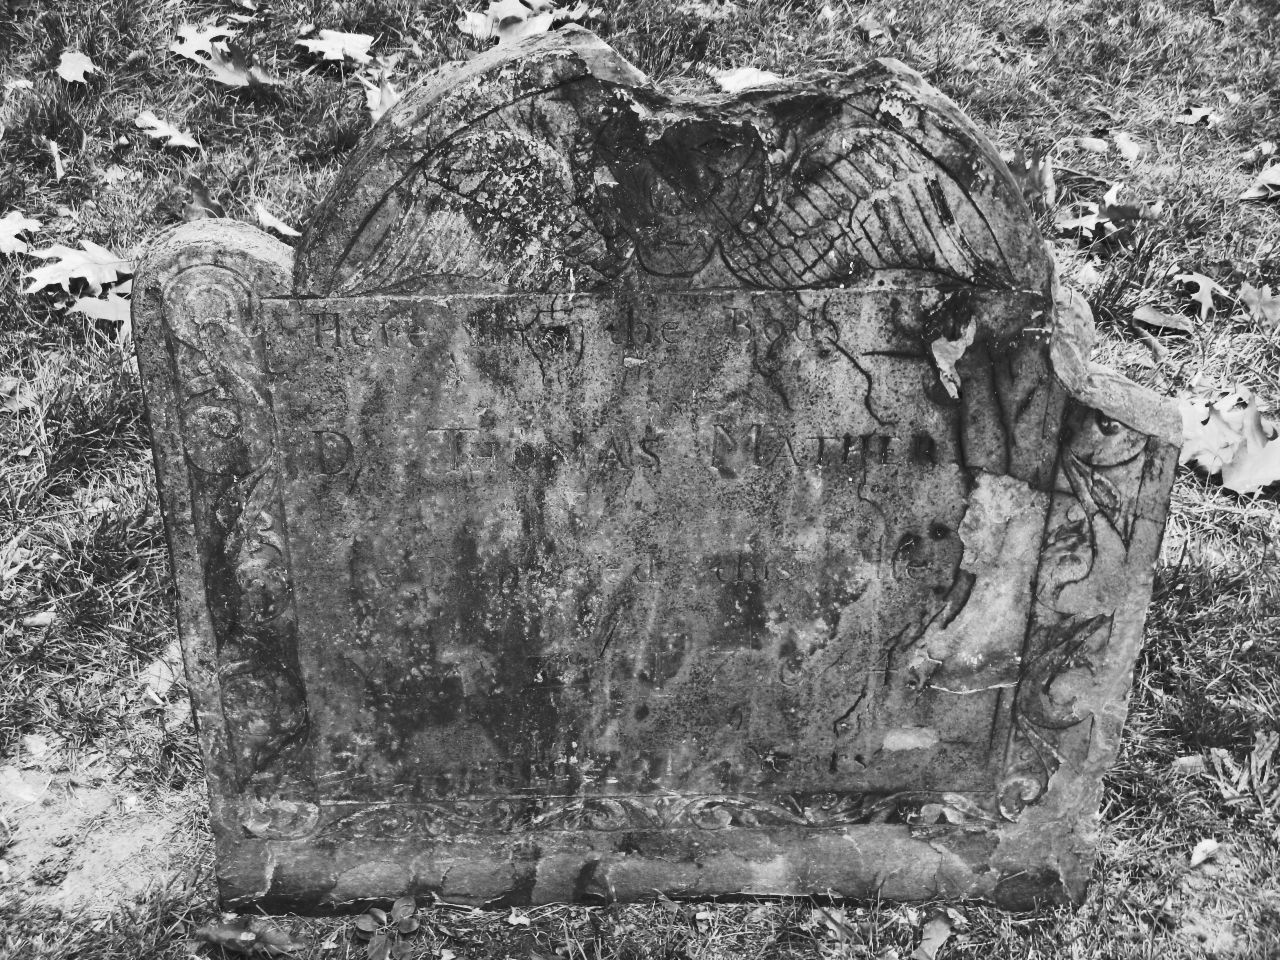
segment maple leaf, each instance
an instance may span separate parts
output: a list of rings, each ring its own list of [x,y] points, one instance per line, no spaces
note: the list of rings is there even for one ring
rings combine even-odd
[[[188,148],[199,149],[199,144],[186,132],[181,130],[156,116],[152,111],[148,110],[139,114],[135,120],[135,126],[144,131],[150,138],[166,138],[164,146],[179,148]]]
[[[1272,329],[1280,327],[1280,294],[1274,293],[1271,287],[1266,285],[1256,288],[1244,281],[1239,288],[1239,299],[1248,308],[1253,319]]]
[[[325,29],[320,29],[318,38],[297,40],[296,44],[305,47],[313,53],[320,54],[323,60],[342,61],[348,58],[362,65],[371,61],[368,51],[374,40],[370,35],[343,32]]]
[[[394,106],[401,98],[399,93],[390,82],[387,69],[376,73],[376,81],[357,73],[357,78],[365,88],[367,107],[371,115],[372,122],[376,124],[386,112]]]
[[[1250,187],[1239,195],[1239,200],[1267,200],[1280,198],[1280,163],[1268,167],[1261,172]]]
[[[29,217],[17,210],[13,210],[0,219],[0,252],[5,254],[24,253],[29,249],[27,243],[16,238],[18,233],[36,230],[40,228],[41,222]]]
[[[91,73],[100,72],[90,58],[80,52],[67,50],[62,53],[56,72],[60,77],[69,82],[86,83],[85,73]]]
[[[1147,144],[1138,140],[1125,131],[1119,131],[1112,135],[1117,151],[1126,162],[1131,165],[1150,154],[1152,148]]]
[[[29,251],[29,255],[52,262],[23,274],[32,279],[32,283],[23,293],[29,294],[49,286],[57,285],[70,292],[72,280],[83,280],[94,294],[100,293],[102,284],[115,282],[122,274],[132,274],[132,263],[107,249],[87,240],[81,240],[81,251],[58,243],[46,249]]]
[[[782,82],[782,78],[771,72],[752,67],[740,67],[735,69],[721,70],[711,69],[707,71],[723,92],[736,93],[749,89],[772,86]]]
[[[1200,306],[1200,321],[1204,322],[1210,312],[1216,310],[1213,298],[1214,293],[1230,298],[1230,294],[1222,287],[1209,277],[1199,273],[1185,273],[1174,276],[1175,281],[1196,287],[1195,292],[1190,293],[1191,298]]]
[[[291,237],[300,237],[301,233],[273,215],[260,203],[255,203],[254,210],[261,226],[265,229],[274,230],[284,236]]]

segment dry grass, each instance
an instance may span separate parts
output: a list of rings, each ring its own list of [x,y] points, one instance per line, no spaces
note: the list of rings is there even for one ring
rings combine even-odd
[[[1068,275],[1090,261],[1101,277],[1087,291],[1101,328],[1098,357],[1164,394],[1239,382],[1257,391],[1266,410],[1280,404],[1280,334],[1262,329],[1226,297],[1193,335],[1136,332],[1128,318],[1140,302],[1195,315],[1176,274],[1205,272],[1234,293],[1241,281],[1280,284],[1280,206],[1234,202],[1258,169],[1238,157],[1260,139],[1280,140],[1280,25],[1268,0],[1075,0],[1057,5],[1010,0],[939,4],[926,0],[740,0],[607,3],[600,32],[658,82],[683,91],[707,88],[706,68],[752,65],[789,75],[846,70],[878,55],[901,58],[958,101],[1002,147],[1056,145],[1068,199],[1101,200],[1097,183],[1125,182],[1128,197],[1165,200],[1165,215],[1120,243],[1056,242]],[[1187,472],[1178,481],[1121,759],[1108,781],[1101,856],[1088,901],[1080,910],[1017,917],[974,904],[938,957],[1280,957],[1280,760],[1265,753],[1280,724],[1280,517],[1275,497],[1239,498]],[[29,77],[35,89],[0,93],[0,215],[15,208],[44,221],[38,245],[89,238],[131,257],[149,234],[184,217],[193,175],[232,217],[251,220],[257,202],[299,227],[368,123],[362,89],[341,66],[320,64],[293,43],[302,23],[377,35],[376,52],[403,51],[400,85],[475,48],[451,26],[457,8],[445,0],[278,0],[244,26],[244,41],[284,86],[243,92],[221,89],[166,51],[177,24],[248,10],[221,0],[10,1],[0,20],[0,81]],[[69,297],[18,292],[31,259],[0,256],[0,377],[17,377],[28,406],[0,412],[0,758],[16,757],[24,734],[51,733],[72,769],[87,756],[111,764],[119,787],[158,797],[198,778],[194,736],[176,685],[161,703],[143,693],[137,674],[172,642],[171,598],[136,370],[113,325],[66,312]],[[532,909],[527,926],[504,915],[431,907],[415,956],[586,959],[908,956],[931,907],[793,902]],[[199,878],[102,917],[51,916],[12,882],[0,881],[0,958],[187,958],[192,928],[213,916],[207,875]],[[314,958],[363,957],[344,920],[298,920]],[[194,133],[201,151],[162,150],[132,127],[139,110],[151,109]],[[1110,135],[1122,129],[1152,146],[1139,162],[1069,149],[1065,138]],[[87,52],[102,70],[85,85],[66,84],[51,73],[64,47]],[[1189,104],[1214,108],[1223,118],[1214,128],[1179,126],[1171,118]],[[1187,853],[1204,837],[1225,844],[1215,861],[1190,871]],[[48,140],[58,143],[66,175],[56,180]]]

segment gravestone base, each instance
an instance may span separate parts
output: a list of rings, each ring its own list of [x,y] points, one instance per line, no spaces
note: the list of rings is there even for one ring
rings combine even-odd
[[[232,908],[341,909],[410,893],[487,906],[750,894],[984,898],[1016,908],[1081,898],[1091,866],[1102,776],[1115,757],[1176,461],[1180,419],[1170,404],[1088,361],[1093,325],[1081,298],[1057,287],[1052,260],[1006,167],[956,107],[892,60],[825,84],[790,83],[706,101],[667,98],[589,32],[569,28],[444,69],[390,112],[355,153],[295,251],[238,222],[199,220],[156,238],[138,272],[134,321],[178,596],[182,641],[208,774],[222,898]]]

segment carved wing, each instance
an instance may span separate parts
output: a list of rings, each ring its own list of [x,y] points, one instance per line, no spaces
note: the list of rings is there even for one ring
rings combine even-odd
[[[704,105],[665,98],[638,82],[639,73],[588,34],[571,31],[513,64],[500,54],[478,58],[474,72],[486,82],[425,89],[404,101],[375,135],[381,150],[366,150],[348,168],[300,246],[295,284],[301,294],[334,295],[593,289],[628,274],[638,285],[772,289],[838,287],[883,270],[920,270],[966,286],[1047,291],[1051,263],[1012,179],[990,146],[957,110],[901,65],[882,60],[827,87],[795,85]]]

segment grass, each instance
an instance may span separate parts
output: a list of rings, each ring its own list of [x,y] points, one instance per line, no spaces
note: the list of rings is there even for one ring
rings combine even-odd
[[[659,83],[688,93],[710,88],[706,69],[750,65],[788,75],[847,70],[877,56],[899,57],[956,100],[1002,148],[1054,146],[1063,198],[1099,201],[1106,184],[1124,181],[1126,198],[1164,201],[1164,217],[1139,224],[1124,243],[1054,239],[1067,276],[1097,271],[1086,291],[1100,324],[1099,358],[1165,395],[1244,384],[1273,412],[1280,403],[1280,341],[1225,297],[1191,335],[1136,331],[1129,317],[1141,302],[1192,317],[1198,313],[1176,275],[1207,273],[1234,295],[1241,282],[1280,284],[1280,205],[1235,202],[1260,167],[1238,157],[1261,140],[1280,141],[1280,31],[1275,4],[1261,0],[1074,0],[1055,5],[1012,0],[940,5],[927,0],[679,2],[605,2],[600,33]],[[445,0],[279,0],[271,4],[145,0],[10,0],[0,19],[0,81],[29,78],[34,88],[0,93],[0,216],[15,208],[44,222],[33,246],[90,239],[132,257],[150,234],[185,217],[196,177],[231,217],[253,221],[255,202],[300,227],[370,122],[350,67],[318,62],[293,42],[304,24],[376,35],[375,53],[401,52],[399,87],[477,48],[451,25],[457,8]],[[1280,725],[1280,512],[1274,495],[1243,498],[1187,471],[1178,480],[1120,760],[1106,782],[1102,851],[1084,907],[1021,917],[973,904],[937,957],[1280,957],[1280,759],[1266,760],[1266,745]],[[136,370],[117,324],[67,312],[70,293],[20,293],[32,258],[0,255],[0,759],[20,758],[31,735],[49,735],[70,770],[90,756],[106,763],[114,789],[156,798],[199,787],[199,760],[180,685],[149,698],[138,677],[173,641],[172,600]],[[516,917],[431,906],[413,955],[585,959],[908,956],[934,907],[792,901],[541,908]],[[187,958],[194,929],[215,919],[204,848],[185,883],[100,915],[58,914],[0,872],[0,958]],[[230,91],[167,51],[178,24],[242,14],[242,40],[281,86]],[[281,920],[296,924],[312,958],[364,957],[347,920]],[[201,150],[166,150],[136,131],[132,118],[146,108],[192,132]],[[1072,139],[1124,130],[1152,149],[1136,163],[1072,148]],[[67,47],[87,53],[101,69],[84,84],[65,83],[52,72]],[[1223,117],[1215,127],[1183,127],[1171,119],[1187,105],[1211,107]],[[1206,837],[1223,842],[1219,857],[1191,871],[1187,854]],[[58,180],[48,141],[56,141],[65,173]],[[1041,222],[1055,236],[1051,208]]]

